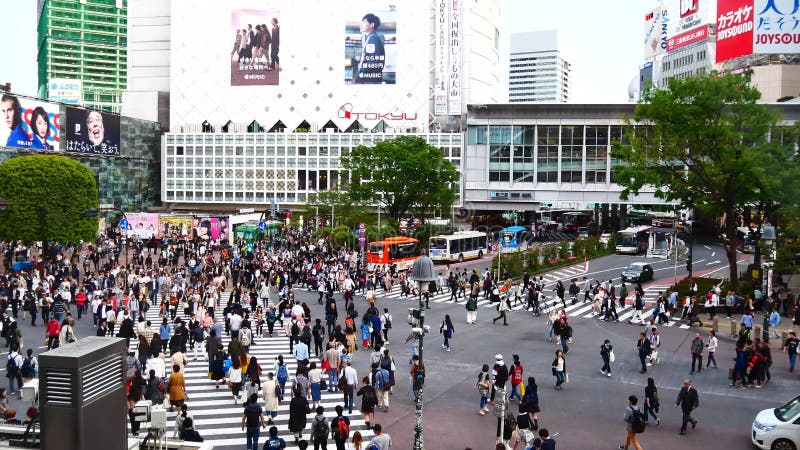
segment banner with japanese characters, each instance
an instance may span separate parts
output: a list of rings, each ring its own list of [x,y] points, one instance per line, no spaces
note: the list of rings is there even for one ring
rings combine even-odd
[[[280,26],[278,9],[238,9],[231,12],[231,34],[232,44],[230,56],[231,74],[231,86],[274,85],[279,85],[280,53]]]
[[[3,94],[0,103],[0,118],[0,146],[47,151],[59,151],[61,138],[60,134],[61,122],[61,117],[58,104],[43,102],[10,94]]]
[[[756,0],[754,5],[755,17],[753,54],[780,54],[787,53],[796,54],[800,53],[800,2],[796,0]]]
[[[112,156],[120,156],[120,116],[100,111],[73,107],[67,107],[66,112],[67,125],[66,136],[66,150],[71,152]]]
[[[716,62],[719,63],[733,58],[753,54],[753,29],[754,21],[753,0],[718,0],[717,7],[717,35]]]

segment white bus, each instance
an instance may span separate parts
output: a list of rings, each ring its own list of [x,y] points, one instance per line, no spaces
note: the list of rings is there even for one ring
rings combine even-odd
[[[434,236],[429,238],[429,256],[434,261],[463,261],[467,259],[483,257],[486,249],[487,238],[485,232],[471,231],[461,231],[450,235],[444,235]]]
[[[653,230],[652,226],[637,226],[633,227],[630,227],[617,232],[616,239],[616,253],[627,254],[637,254],[646,253],[648,246],[649,236]]]

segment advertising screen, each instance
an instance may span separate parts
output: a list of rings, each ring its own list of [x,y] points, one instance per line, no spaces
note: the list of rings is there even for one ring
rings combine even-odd
[[[189,216],[159,216],[159,237],[173,239],[192,239],[193,233],[193,218]]]
[[[120,156],[120,116],[98,111],[71,107],[67,107],[66,151],[89,154]]]
[[[755,0],[754,4],[755,18],[754,43],[753,52],[757,54],[800,53],[800,3],[796,0]]]
[[[716,58],[717,63],[741,56],[752,54],[753,50],[753,25],[754,13],[752,0],[718,0],[717,7],[717,24],[716,39],[717,43]]]
[[[60,131],[61,119],[58,105],[34,100],[5,93],[0,100],[0,106],[2,121],[0,125],[0,144],[9,147],[56,151],[60,150]]]
[[[231,11],[231,26],[232,48],[230,56],[231,74],[231,86],[272,85],[279,85],[280,51],[280,27],[278,10],[274,9],[255,10],[251,9],[240,9]]]
[[[220,241],[228,239],[229,220],[227,216],[220,217],[200,216],[193,217],[194,236],[199,239],[205,240]]]
[[[397,13],[396,2],[358,0],[346,2],[344,7],[345,15],[344,52],[345,56],[344,79],[346,84],[396,84]]]
[[[128,219],[129,227],[125,232],[126,236],[141,239],[150,239],[157,236],[159,228],[159,219],[158,214],[146,213],[129,213],[124,216]]]

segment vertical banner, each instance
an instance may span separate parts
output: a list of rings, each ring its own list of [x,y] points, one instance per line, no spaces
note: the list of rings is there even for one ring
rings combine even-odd
[[[461,0],[449,0],[451,5],[450,12],[450,28],[449,33],[450,37],[449,50],[450,51],[449,58],[448,101],[448,109],[450,115],[462,115],[462,70],[463,32],[463,20],[461,8]]]
[[[669,19],[669,13],[667,8],[663,7],[658,7],[646,14],[645,19],[644,54],[644,58],[647,60],[653,59],[654,57],[665,53],[667,45]]]
[[[275,9],[257,10],[241,9],[232,11],[231,16],[232,49],[231,54],[231,86],[272,85],[279,85],[279,65],[280,35],[279,12]]]
[[[344,77],[345,84],[396,84],[397,15],[396,2],[392,1],[361,0],[357,1],[351,0],[345,3],[344,14],[344,54],[345,58]]]
[[[157,214],[147,213],[129,213],[125,215],[129,221],[129,226],[125,233],[127,237],[131,237],[143,239],[150,239],[154,237],[158,234],[159,224],[159,218]]]
[[[716,62],[719,63],[733,58],[753,54],[753,35],[754,21],[753,0],[718,0],[717,6],[716,55]]]
[[[446,115],[448,103],[447,97],[448,75],[449,32],[450,8],[449,0],[438,0],[437,4],[435,24],[435,50],[434,103],[434,115]]]

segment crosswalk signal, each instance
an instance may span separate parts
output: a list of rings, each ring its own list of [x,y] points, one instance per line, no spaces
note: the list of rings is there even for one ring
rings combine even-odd
[[[686,270],[691,273],[692,271],[692,260],[691,258],[687,258],[686,265]]]

